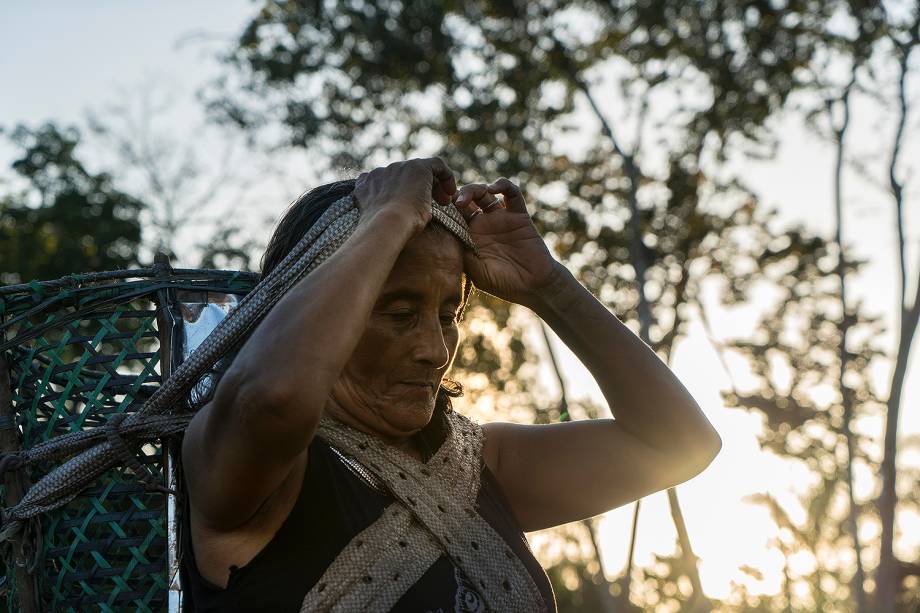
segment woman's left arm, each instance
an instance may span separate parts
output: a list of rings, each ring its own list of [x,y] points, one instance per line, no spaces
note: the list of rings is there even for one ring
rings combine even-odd
[[[694,477],[711,462],[721,448],[720,438],[685,387],[652,350],[575,279],[569,271],[552,256],[531,222],[521,190],[505,178],[490,185],[473,184],[460,188],[454,203],[470,221],[470,231],[479,248],[479,256],[465,255],[465,266],[476,287],[503,299],[529,307],[549,325],[594,375],[616,419],[599,419],[548,425],[485,424],[484,459],[498,480],[524,530],[531,531],[593,516]],[[501,193],[505,206],[496,209],[493,199]],[[477,208],[484,208],[485,215],[474,215]]]
[[[593,374],[616,419],[599,419],[547,425],[486,424],[486,459],[506,494],[524,531],[536,530],[593,516],[690,479],[704,469],[721,449],[721,439],[682,383],[649,347],[579,283],[565,267],[556,261],[551,281],[522,303],[541,316]]]
[[[550,425],[485,424],[485,461],[497,478],[524,530],[536,530],[596,515],[687,480],[701,472],[718,453],[723,442],[687,390],[658,356],[554,259],[532,223],[520,188],[506,178],[489,185],[471,184],[458,190],[454,203],[469,220],[470,231],[479,249],[478,257],[466,252],[464,266],[476,287],[502,299],[527,306],[548,323],[595,377],[616,419],[598,419]],[[505,206],[495,207],[499,193]]]

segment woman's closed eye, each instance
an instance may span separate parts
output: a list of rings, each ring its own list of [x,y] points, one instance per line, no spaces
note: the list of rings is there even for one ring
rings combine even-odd
[[[388,315],[396,320],[402,322],[411,321],[416,315],[416,313],[412,311],[399,311],[397,312],[393,312]],[[441,323],[446,326],[456,324],[457,322],[457,314],[452,312],[448,313],[442,314],[440,318]]]

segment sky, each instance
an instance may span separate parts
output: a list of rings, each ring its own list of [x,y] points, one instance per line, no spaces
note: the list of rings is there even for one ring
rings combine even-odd
[[[153,80],[167,83],[175,99],[169,130],[192,136],[202,114],[193,94],[217,69],[213,51],[236,34],[256,4],[240,0],[206,3],[136,1],[130,3],[98,0],[92,3],[51,2],[7,3],[0,12],[0,126],[7,128],[21,122],[34,126],[45,120],[81,124],[87,109],[101,110],[123,91]],[[729,388],[729,380],[697,317],[688,336],[676,346],[671,366],[721,434],[724,450],[706,471],[678,489],[692,543],[701,561],[701,577],[709,596],[725,596],[732,581],[744,582],[756,591],[777,591],[782,560],[768,542],[777,532],[764,508],[743,501],[744,496],[766,490],[788,501],[804,486],[805,471],[758,450],[759,418],[723,407],[718,391]],[[830,240],[834,224],[831,186],[833,151],[821,139],[803,128],[795,115],[780,117],[774,126],[783,137],[775,160],[765,161],[736,158],[731,162],[766,205],[778,208],[780,226],[801,225]],[[850,281],[851,299],[864,299],[867,311],[884,316],[888,329],[883,346],[893,351],[896,320],[896,244],[894,208],[888,195],[848,172],[844,232],[851,255],[870,260],[865,272]],[[653,554],[672,552],[675,535],[664,492],[643,500],[636,556],[639,564],[651,563]],[[625,560],[632,509],[632,504],[606,514],[600,531],[606,572],[617,577]],[[743,335],[756,322],[756,305],[728,311],[719,307],[716,281],[704,285],[711,318],[718,322],[717,335],[723,338]],[[877,152],[875,163],[885,162],[882,148],[889,119],[874,106],[857,104],[853,143]],[[578,360],[556,339],[555,348],[563,359],[570,393],[604,402],[596,385]],[[902,434],[920,432],[920,381],[915,356],[911,359],[902,409]],[[920,198],[920,182],[914,181],[908,188],[909,296],[913,294],[918,238],[917,202]],[[259,195],[266,209],[258,212],[270,217],[307,185],[286,184]],[[763,582],[754,581],[737,570],[742,563],[758,566],[766,573]],[[890,375],[886,367],[873,373],[883,398]],[[0,165],[7,166],[10,150],[0,146]],[[917,159],[916,137],[904,157]],[[902,546],[917,546],[918,542],[905,537]],[[741,363],[733,375],[743,382]]]

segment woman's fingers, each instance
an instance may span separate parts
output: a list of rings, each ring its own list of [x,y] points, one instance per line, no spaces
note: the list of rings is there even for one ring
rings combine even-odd
[[[488,195],[487,185],[480,183],[473,183],[462,186],[458,191],[456,202],[461,206],[465,206],[470,203],[477,204]]]
[[[396,211],[417,231],[425,227],[431,218],[433,200],[442,206],[449,206],[457,187],[453,172],[441,158],[430,158],[396,161],[384,167],[378,167],[357,177],[355,184],[354,196],[359,205],[362,215],[385,209]]]
[[[490,194],[500,194],[504,197],[505,205],[509,211],[527,213],[526,203],[523,196],[521,189],[507,178],[502,177],[493,183],[488,185],[487,189]]]
[[[464,185],[458,192],[455,202],[458,201],[463,205],[470,202],[484,209],[492,205],[492,211],[496,205],[501,205],[502,199],[489,191],[488,185],[480,183],[478,184],[472,184]]]
[[[472,221],[473,217],[481,213],[481,209],[476,202],[487,193],[486,184],[468,184],[461,187],[457,192],[453,201],[454,204],[463,215],[468,222]]]
[[[454,204],[468,222],[471,221],[474,216],[480,214],[482,211],[474,202],[457,200]]]
[[[506,178],[502,178],[491,184],[474,183],[462,186],[454,196],[453,202],[469,221],[480,210],[486,214],[505,208],[511,211],[527,213],[526,204],[521,189],[516,185]]]
[[[434,157],[420,160],[430,168],[433,177],[432,188],[432,196],[434,200],[443,206],[449,205],[451,201],[451,196],[457,191],[457,187],[453,172],[445,162],[440,157]]]

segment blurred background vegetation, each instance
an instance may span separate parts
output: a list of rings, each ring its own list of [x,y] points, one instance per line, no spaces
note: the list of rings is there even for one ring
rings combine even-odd
[[[11,162],[0,183],[0,282],[13,283],[150,263],[153,251],[169,252],[175,265],[258,270],[258,258],[283,204],[264,191],[265,182],[296,186],[287,199],[318,182],[349,176],[394,159],[439,154],[468,182],[507,176],[525,188],[536,223],[558,258],[669,364],[692,325],[701,325],[728,374],[743,364],[749,379],[721,389],[721,408],[756,415],[760,449],[796,465],[797,498],[791,501],[766,488],[748,500],[768,513],[775,527],[768,545],[782,562],[767,569],[758,559],[739,565],[753,583],[735,581],[717,597],[706,592],[693,544],[704,536],[685,517],[677,490],[667,494],[674,550],[640,565],[633,554],[638,533],[662,527],[633,520],[619,540],[628,551],[622,569],[606,565],[599,517],[530,536],[553,582],[561,611],[920,611],[920,550],[909,530],[920,530],[920,436],[898,434],[910,352],[920,310],[905,214],[917,208],[916,161],[920,9],[915,2],[842,0],[613,0],[608,2],[348,0],[337,2],[262,0],[251,4],[235,38],[193,42],[219,61],[220,70],[201,82],[197,98],[208,123],[192,132],[172,125],[168,85],[145,82],[98,105],[79,123],[1,124]],[[525,310],[480,294],[471,310],[455,373],[467,390],[461,408],[476,417],[541,423],[603,416],[610,409],[572,391],[550,333]],[[776,157],[785,136],[779,128],[790,117],[828,145],[834,163],[817,166],[809,180],[827,185],[832,233],[825,236],[781,222],[748,181],[745,161]],[[873,186],[873,205],[893,219],[895,241],[879,246],[877,256],[892,259],[898,283],[883,290],[896,315],[895,331],[853,295],[851,284],[867,263],[850,253],[843,226],[856,182]],[[717,279],[720,308],[758,307],[756,322],[728,338],[702,288]],[[872,140],[852,136],[857,117],[875,117]],[[267,216],[259,222],[221,207],[226,202]],[[881,389],[869,376],[881,363],[888,371]],[[891,347],[878,341],[886,332],[896,340]]]

